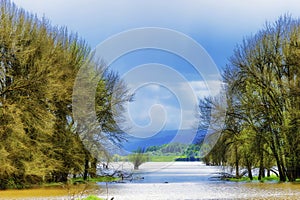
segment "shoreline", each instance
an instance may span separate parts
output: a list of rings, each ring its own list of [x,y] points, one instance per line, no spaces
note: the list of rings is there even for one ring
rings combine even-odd
[[[297,199],[300,194],[300,184],[288,183],[282,183],[266,182],[262,184],[261,182],[249,182],[217,181],[208,179],[215,173],[222,170],[220,167],[208,166],[200,162],[153,162],[149,163],[144,163],[139,170],[134,171],[134,174],[139,174],[145,178],[137,182],[119,183],[118,182],[105,184],[96,183],[95,187],[88,192],[90,193],[85,193],[83,197],[90,195],[95,195],[100,197],[106,199],[106,187],[108,188],[109,198],[113,197],[117,200],[136,200],[141,199],[145,200],[185,199],[232,199],[236,198],[245,199],[275,199]],[[0,191],[0,200],[5,199],[23,199],[27,200],[32,199],[40,200],[45,199],[57,200],[70,199],[70,194],[67,189],[60,186],[47,188],[39,188],[20,190],[10,190]],[[133,166],[129,163],[112,163],[115,168],[121,167],[130,170]],[[79,194],[74,194],[75,198],[80,198]],[[78,187],[84,187],[84,184],[79,184]],[[41,193],[45,195],[40,196]]]

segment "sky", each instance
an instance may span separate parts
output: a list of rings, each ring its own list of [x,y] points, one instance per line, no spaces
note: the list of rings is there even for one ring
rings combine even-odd
[[[135,101],[128,104],[126,114],[128,121],[129,133],[137,137],[149,137],[163,129],[188,129],[195,128],[197,121],[196,115],[197,111],[196,107],[198,98],[210,95],[216,95],[220,90],[220,73],[227,63],[236,45],[242,42],[243,38],[254,34],[263,27],[266,21],[273,22],[280,16],[288,13],[297,19],[300,14],[300,3],[296,0],[163,0],[113,0],[87,0],[83,1],[71,0],[12,0],[16,5],[22,7],[26,10],[48,18],[53,25],[66,26],[70,31],[75,32],[86,41],[111,68],[120,74],[135,95]]]

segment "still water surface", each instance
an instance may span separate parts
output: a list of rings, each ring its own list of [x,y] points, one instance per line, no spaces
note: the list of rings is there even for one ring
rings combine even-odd
[[[199,199],[296,199],[300,199],[300,184],[282,183],[261,183],[257,182],[247,183],[240,183],[221,181],[210,178],[222,170],[218,167],[206,166],[200,162],[185,162],[163,163],[153,163],[149,162],[142,165],[135,176],[144,178],[127,183],[116,183],[108,184],[108,195],[109,199],[114,197],[114,200],[154,200]],[[41,189],[0,191],[0,199],[52,199],[71,199],[70,191],[75,191],[76,187],[69,191],[64,188],[49,188],[47,189]],[[96,187],[92,189],[91,193],[99,196],[105,198],[107,197],[106,183],[99,183]],[[119,162],[114,168],[130,168],[133,166],[126,164],[121,166]],[[83,188],[77,188],[79,192]]]
[[[144,179],[133,181],[133,183],[117,184],[109,184],[109,197],[114,197],[115,199],[132,200],[145,200],[186,199],[300,199],[300,184],[282,183],[261,183],[257,182],[247,183],[240,183],[224,181],[220,181],[210,178],[222,170],[218,167],[206,166],[200,162],[175,162],[173,163],[146,163],[140,167],[139,173]]]

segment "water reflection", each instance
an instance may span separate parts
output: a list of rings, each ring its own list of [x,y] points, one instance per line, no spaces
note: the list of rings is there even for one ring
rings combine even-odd
[[[241,183],[222,181],[212,181],[211,176],[222,170],[218,167],[206,166],[199,162],[192,163],[184,162],[177,162],[167,166],[165,163],[147,163],[143,165],[137,174],[139,176],[144,177],[144,179],[136,180],[130,183],[125,183],[109,184],[109,196],[116,199],[131,200],[149,199],[153,200],[166,199],[299,199],[300,195],[300,184],[282,183],[261,183],[257,182],[253,183]]]
[[[221,181],[212,181],[211,176],[222,170],[218,167],[206,166],[199,162],[176,162],[174,163],[145,163],[135,175],[145,178],[126,183],[117,183],[109,184],[107,189],[105,183],[99,183],[96,188],[93,184],[89,190],[90,194],[98,194],[106,200],[108,194],[108,199],[114,198],[114,200],[165,200],[169,199],[173,200],[194,199],[194,200],[203,199],[290,199],[295,200],[300,198],[300,184],[284,183],[261,183],[257,182],[241,183]],[[57,199],[61,200],[66,199],[70,199],[73,197],[79,198],[78,194],[73,196],[72,193],[77,194],[82,191],[86,190],[85,185],[78,185],[71,188],[44,188],[25,190],[14,190],[0,191],[0,199],[52,199]],[[116,164],[116,170],[120,165]],[[130,164],[126,167],[132,167]]]

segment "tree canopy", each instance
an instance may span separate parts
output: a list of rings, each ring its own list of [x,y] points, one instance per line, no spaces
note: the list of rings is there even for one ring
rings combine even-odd
[[[91,51],[87,44],[76,35],[71,33],[65,28],[51,26],[48,20],[39,18],[17,7],[9,1],[3,0],[0,4],[0,127],[0,188],[24,187],[24,185],[50,181],[66,181],[70,174],[77,174],[94,175],[96,158],[87,150],[78,134],[72,114],[72,92],[77,73],[84,64],[88,63],[98,69],[101,77],[97,87],[95,109],[98,121],[102,131],[94,134],[108,134],[110,140],[120,142],[124,139],[112,113],[112,88],[118,86],[121,93],[116,104],[120,106],[131,98],[118,75],[103,64],[95,61],[91,57]],[[103,152],[107,149],[101,149]]]
[[[279,18],[275,23],[267,23],[264,28],[254,35],[245,39],[242,44],[237,46],[231,59],[223,74],[227,101],[225,128],[218,143],[210,154],[206,158],[208,162],[236,166],[237,177],[239,174],[239,166],[247,167],[249,176],[252,179],[251,171],[253,167],[259,167],[259,178],[263,177],[266,168],[269,172],[275,164],[277,167],[279,176],[281,181],[295,181],[300,175],[300,100],[300,20],[287,15]],[[213,107],[217,104],[212,101],[210,104]]]

